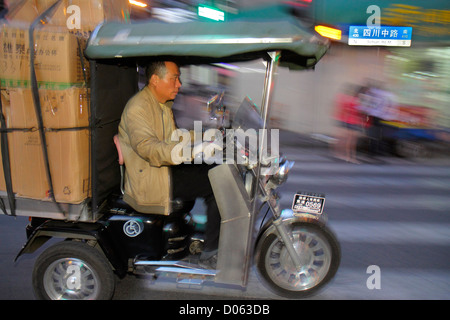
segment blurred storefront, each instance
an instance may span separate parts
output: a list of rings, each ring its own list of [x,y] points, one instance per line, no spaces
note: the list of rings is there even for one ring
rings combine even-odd
[[[317,25],[322,25],[340,30],[342,37],[338,40],[332,40],[330,50],[313,72],[294,73],[283,69],[279,69],[279,80],[274,101],[275,110],[272,114],[274,122],[279,126],[296,132],[333,135],[335,128],[333,113],[336,95],[348,84],[365,85],[369,80],[382,83],[384,88],[395,94],[395,104],[425,113],[430,125],[448,129],[450,125],[450,2],[443,0],[418,0],[413,2],[404,0],[360,0],[356,1],[340,0],[299,0],[295,1],[281,1],[297,7],[303,19],[307,14],[307,26],[312,28]],[[348,44],[348,32],[351,25],[371,25],[377,23],[381,26],[395,26],[412,27],[412,43],[410,47],[373,46],[353,46]],[[260,81],[257,73],[249,73],[244,70],[259,69],[258,64],[239,69],[244,75],[234,88],[239,94],[252,93],[252,83]],[[412,113],[406,121],[417,121]]]
[[[340,90],[345,83],[363,84],[368,79],[375,80],[383,84],[383,87],[395,95],[395,103],[401,108],[412,110],[411,112],[398,115],[405,118],[399,120],[410,123],[421,121],[429,122],[420,124],[449,129],[450,125],[450,2],[443,0],[419,0],[415,1],[395,0],[365,0],[353,1],[331,0],[311,0],[314,5],[314,25],[322,24],[342,30],[342,40],[333,40],[328,57],[317,68],[320,87],[327,86],[330,90],[325,99],[318,97],[317,106],[319,110],[333,107],[334,90]],[[393,26],[412,27],[412,43],[410,47],[372,46],[348,46],[348,31],[350,25],[372,25],[377,23],[381,26]],[[329,126],[324,119],[317,119],[314,131],[330,133],[332,119],[328,116]],[[327,114],[327,112],[317,112],[321,114]],[[333,114],[331,108],[329,114]]]
[[[413,48],[408,51],[404,50],[392,50],[390,54],[385,57],[385,72],[387,77],[392,85],[392,89],[397,95],[399,104],[428,108],[430,112],[430,117],[434,125],[447,128],[450,128],[450,47],[432,47],[428,48]]]
[[[312,31],[317,24],[333,28],[341,33],[340,39],[332,39],[329,51],[313,71],[300,72],[279,68],[271,118],[272,125],[300,133],[313,134],[334,135],[336,127],[333,116],[335,107],[335,98],[348,84],[365,85],[371,80],[383,84],[384,88],[394,94],[396,104],[405,110],[412,111],[401,113],[402,120],[409,123],[426,122],[428,126],[450,129],[450,2],[446,0],[302,0],[235,0],[195,0],[190,1],[155,1],[151,2],[154,11],[170,8],[169,12],[173,13],[174,2],[178,3],[177,9],[190,10],[194,18],[198,4],[204,4],[226,11],[226,19],[253,6],[266,4],[266,8],[256,11],[258,15],[274,15],[273,4],[278,3],[288,4],[306,27]],[[204,106],[208,98],[215,92],[224,88],[227,92],[229,110],[233,110],[246,95],[250,96],[257,105],[261,103],[261,87],[264,80],[264,66],[262,60],[249,63],[208,67],[192,67],[184,72],[184,89],[187,93],[202,96],[194,102]],[[348,38],[349,26],[374,25],[412,27],[412,35],[411,46],[405,47],[383,46],[359,46],[349,45]],[[180,100],[179,108],[184,108]],[[199,109],[195,106],[188,109]]]

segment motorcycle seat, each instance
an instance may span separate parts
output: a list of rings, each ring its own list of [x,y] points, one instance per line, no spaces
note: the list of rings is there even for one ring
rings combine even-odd
[[[124,201],[122,195],[117,195],[115,196],[111,196],[109,200],[109,206],[115,211],[120,211],[124,213],[132,213],[137,211],[131,207],[128,203]],[[189,213],[195,205],[195,201],[187,201],[180,199],[171,200],[172,208],[170,215],[174,214]]]

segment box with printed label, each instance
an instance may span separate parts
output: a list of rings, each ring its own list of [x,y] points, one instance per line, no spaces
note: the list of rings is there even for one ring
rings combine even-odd
[[[65,90],[39,90],[42,111],[49,165],[55,197],[58,202],[71,203],[80,203],[89,196],[90,190],[90,136],[88,128],[87,96],[86,89],[74,88]],[[37,129],[37,121],[31,89],[15,88],[10,90],[9,126],[14,129],[27,128],[31,130],[13,130],[9,132],[11,161],[15,165],[12,170],[13,182],[13,188],[15,196],[43,200],[49,200],[49,186],[44,155],[40,133]]]
[[[34,62],[36,78],[40,87],[56,89],[62,89],[74,86],[80,86],[85,84],[88,77],[88,72],[87,63],[82,55],[85,45],[84,40],[77,36],[66,32],[56,32],[34,31],[34,52],[35,58]],[[2,88],[11,87],[30,87],[30,59],[29,36],[28,30],[8,25],[4,25],[1,30],[0,39],[0,75]]]

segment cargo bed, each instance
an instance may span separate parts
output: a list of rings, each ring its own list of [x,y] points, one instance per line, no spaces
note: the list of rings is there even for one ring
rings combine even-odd
[[[7,193],[3,191],[0,191],[0,198],[2,202],[0,212],[2,214],[20,216],[39,217],[59,220],[89,222],[95,222],[101,215],[97,212],[92,212],[92,211],[87,201],[79,204],[59,203],[57,204],[51,201],[46,201],[15,197],[15,212],[13,213],[10,208]]]

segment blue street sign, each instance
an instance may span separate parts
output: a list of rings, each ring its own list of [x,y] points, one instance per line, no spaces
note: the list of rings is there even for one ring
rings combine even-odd
[[[411,46],[412,27],[399,27],[381,26],[377,27],[359,26],[349,26],[348,45],[371,46],[398,46],[407,47]]]

